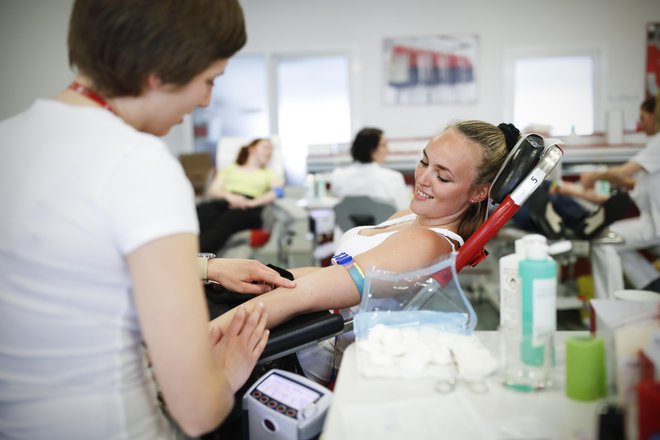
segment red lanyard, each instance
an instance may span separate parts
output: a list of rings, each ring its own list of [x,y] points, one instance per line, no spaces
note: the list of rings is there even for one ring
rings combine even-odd
[[[114,113],[113,109],[111,107],[107,101],[102,97],[93,91],[86,87],[75,81],[68,85],[70,89],[94,101],[100,105],[104,108]]]

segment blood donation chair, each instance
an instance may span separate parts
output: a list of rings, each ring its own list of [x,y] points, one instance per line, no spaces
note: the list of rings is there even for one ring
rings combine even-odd
[[[553,139],[545,140],[537,134],[528,134],[522,136],[510,153],[495,179],[489,194],[490,204],[497,206],[482,225],[465,243],[457,252],[456,263],[456,273],[466,266],[475,266],[488,255],[485,246],[512,217],[558,163],[563,153],[560,147],[560,141]],[[269,341],[260,361],[264,363],[307,347],[320,341],[352,329],[352,321],[344,322],[342,315],[321,311],[295,317],[271,330]],[[443,274],[439,273],[435,277],[440,283],[444,283]]]

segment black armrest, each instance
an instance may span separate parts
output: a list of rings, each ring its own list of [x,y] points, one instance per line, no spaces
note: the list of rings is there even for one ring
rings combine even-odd
[[[344,321],[342,315],[338,314],[334,314],[327,311],[320,311],[297,316],[292,318],[276,327],[271,330],[270,336],[266,347],[260,358],[260,362],[265,362],[297,351],[324,339],[331,337],[342,332],[344,328]]]
[[[281,357],[294,352],[342,332],[344,327],[343,317],[338,314],[333,314],[327,311],[319,311],[294,317],[271,330],[267,345],[260,358],[260,362],[264,362]],[[214,319],[229,310],[256,296],[249,294],[241,294],[228,291],[217,285],[206,285],[205,290],[209,311],[210,319]]]

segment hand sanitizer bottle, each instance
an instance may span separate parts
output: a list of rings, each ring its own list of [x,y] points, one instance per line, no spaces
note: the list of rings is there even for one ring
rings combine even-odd
[[[545,352],[548,347],[548,340],[551,339],[556,329],[557,263],[548,254],[548,245],[538,241],[533,241],[526,244],[526,258],[519,263],[519,273],[521,281],[522,303],[522,330],[521,353],[522,361],[528,365],[539,366],[549,359],[544,359]]]
[[[547,238],[539,234],[529,234],[514,241],[515,252],[500,258],[499,265],[500,303],[499,305],[500,321],[500,328],[508,331],[510,330],[519,333],[522,331],[521,320],[522,316],[521,293],[519,270],[519,264],[525,257],[525,248],[526,244],[534,241],[545,243]]]

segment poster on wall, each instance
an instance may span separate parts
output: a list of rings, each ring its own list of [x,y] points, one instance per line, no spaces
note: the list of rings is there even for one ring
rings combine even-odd
[[[477,84],[476,79],[478,47],[478,37],[474,35],[457,36],[441,35],[424,37],[406,37],[388,38],[384,40],[384,104],[401,105],[430,104],[468,104],[477,102]]]
[[[646,52],[647,56],[646,65],[645,91],[647,97],[656,96],[660,87],[660,23],[649,23],[647,26],[647,33]]]

